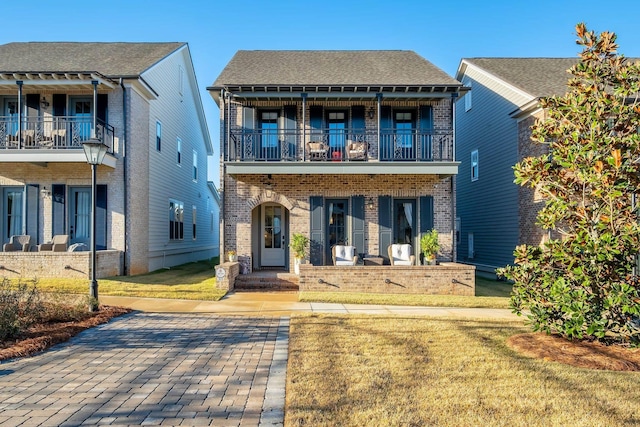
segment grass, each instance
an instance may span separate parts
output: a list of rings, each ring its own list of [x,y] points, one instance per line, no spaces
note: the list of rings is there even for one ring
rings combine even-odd
[[[506,339],[512,335],[529,331],[519,322],[463,320],[377,316],[308,315],[292,318],[289,340],[289,358],[286,393],[285,426],[421,426],[425,425],[454,426],[488,425],[495,426],[537,426],[560,425],[582,426],[611,425],[638,425],[637,385],[640,374],[589,370],[521,356],[506,346]]]
[[[509,308],[509,298],[511,291],[511,283],[476,276],[476,296],[432,295],[398,294],[348,293],[344,292],[300,292],[299,300],[305,302],[319,302],[353,304],[373,304],[419,306],[458,307],[485,308]]]
[[[216,289],[215,273],[213,267],[214,263],[210,261],[202,261],[182,265],[134,276],[121,276],[99,279],[99,295],[138,297],[199,300],[215,301],[219,300],[225,295],[227,291]],[[88,292],[88,280],[84,278],[80,279],[55,278],[38,279],[38,290],[45,293],[84,294]]]

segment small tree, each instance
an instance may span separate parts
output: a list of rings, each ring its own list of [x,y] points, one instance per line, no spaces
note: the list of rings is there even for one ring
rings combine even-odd
[[[547,112],[547,118],[533,126],[532,141],[548,146],[548,155],[523,159],[515,168],[515,183],[537,189],[547,203],[538,213],[538,224],[545,229],[554,230],[561,238],[550,240],[540,246],[518,246],[514,252],[516,265],[501,269],[497,272],[514,281],[511,305],[517,315],[529,310],[529,318],[534,330],[558,333],[568,338],[595,339],[600,341],[638,344],[640,340],[640,291],[635,269],[640,246],[640,233],[636,195],[640,193],[639,165],[640,151],[640,106],[636,98],[640,90],[640,63],[632,64],[617,52],[616,35],[607,31],[597,35],[579,23],[576,28],[578,43],[583,49],[577,64],[569,70],[568,92],[563,96],[541,100],[541,105]]]

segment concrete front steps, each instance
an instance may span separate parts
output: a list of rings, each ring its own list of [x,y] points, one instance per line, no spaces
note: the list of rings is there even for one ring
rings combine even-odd
[[[296,274],[285,272],[265,270],[267,271],[257,271],[250,274],[240,275],[236,278],[234,289],[238,292],[275,291],[286,291],[290,292],[299,290],[299,278]]]

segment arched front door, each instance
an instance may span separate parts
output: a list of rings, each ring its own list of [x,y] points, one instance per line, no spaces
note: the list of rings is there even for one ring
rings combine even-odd
[[[286,256],[286,240],[285,231],[287,230],[286,223],[285,208],[277,204],[267,204],[262,207],[261,214],[261,265],[265,267],[284,267]]]

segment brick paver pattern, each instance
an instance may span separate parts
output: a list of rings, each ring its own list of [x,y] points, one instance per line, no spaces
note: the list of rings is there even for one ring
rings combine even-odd
[[[133,313],[82,333],[68,342],[39,355],[0,364],[0,425],[50,426],[81,425],[190,425],[241,426],[282,425],[288,329],[288,318],[223,317],[204,314],[175,314]],[[269,378],[270,370],[276,374]]]

